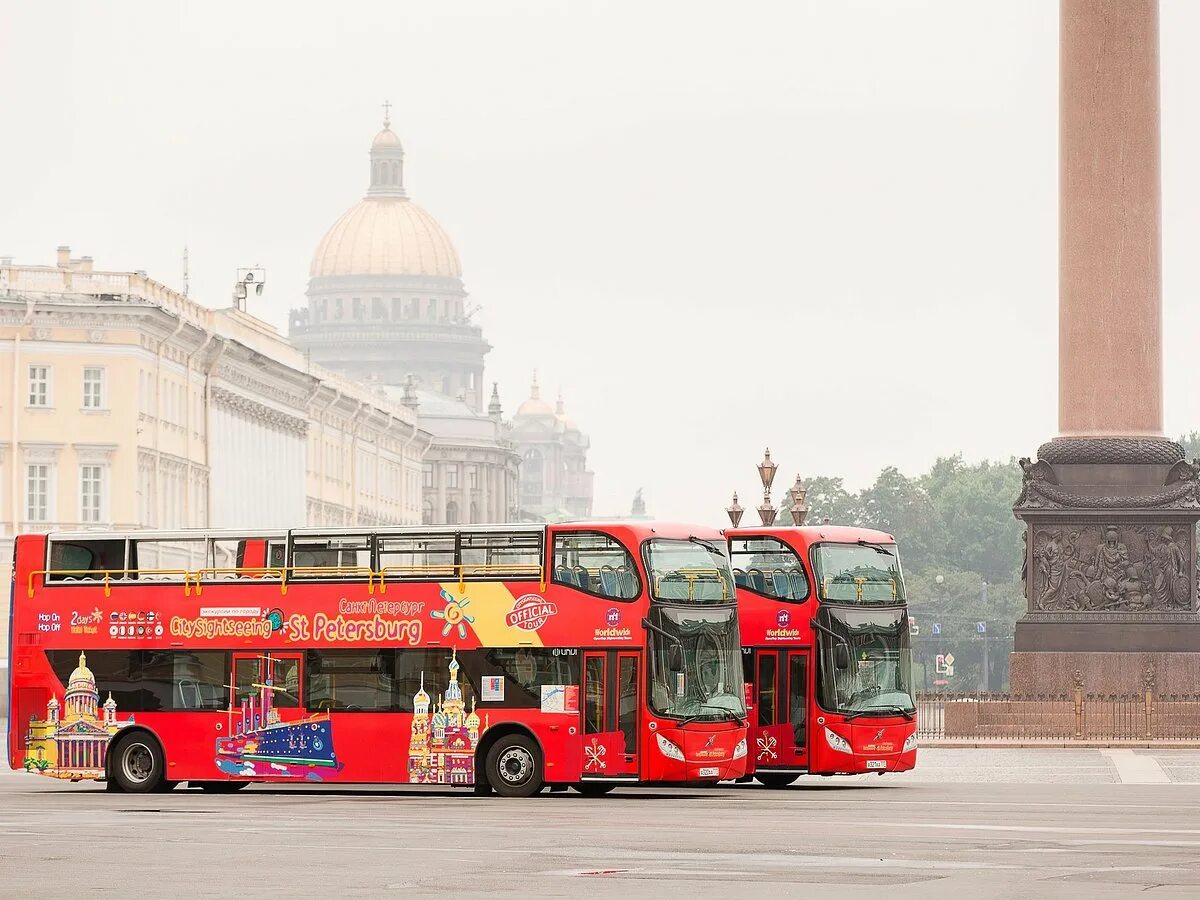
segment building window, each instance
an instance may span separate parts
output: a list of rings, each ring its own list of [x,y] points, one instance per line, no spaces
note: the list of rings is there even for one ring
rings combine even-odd
[[[29,464],[26,468],[26,493],[27,497],[26,512],[26,520],[30,522],[49,522],[49,510],[50,466],[46,464]]]
[[[478,489],[478,466],[469,466],[467,469],[468,483],[468,487],[472,490]]]
[[[43,365],[31,365],[28,369],[29,388],[28,395],[28,406],[33,407],[49,407],[51,403],[51,367]]]
[[[344,311],[343,299],[339,297],[340,298],[335,298],[334,316],[335,320],[342,320]]]
[[[446,507],[446,525],[455,525],[459,524],[458,504],[452,500],[447,502]]]
[[[447,476],[447,487],[451,489],[457,489],[459,485],[458,475],[459,475],[458,465],[448,466],[446,470]]]
[[[422,524],[429,525],[434,524],[434,515],[433,502],[429,499],[424,499],[422,506]]]
[[[435,486],[434,467],[432,463],[425,463],[422,468],[423,476],[422,487],[431,488]]]
[[[386,319],[386,313],[382,298],[374,297],[376,298],[372,298],[372,318],[375,320],[382,320]]]
[[[103,468],[99,465],[81,465],[80,470],[80,521],[85,524],[96,524],[102,521]]]
[[[85,367],[83,371],[83,409],[98,410],[104,408],[104,369],[100,367]]]
[[[427,300],[427,305],[426,318],[431,321],[437,320],[437,303],[436,299],[431,298]]]

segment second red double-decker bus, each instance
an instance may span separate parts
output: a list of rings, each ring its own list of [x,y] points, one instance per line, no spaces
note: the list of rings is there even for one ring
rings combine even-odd
[[[103,779],[126,791],[151,791],[186,781],[209,790],[233,790],[251,782],[385,782],[454,785],[524,797],[550,784],[597,794],[635,782],[719,782],[744,775],[747,749],[738,623],[732,577],[719,532],[672,524],[587,523],[578,525],[307,529],[275,534],[102,532],[18,536],[15,547],[8,754],[11,767],[70,780]]]
[[[914,767],[916,754],[915,706],[912,694],[909,628],[903,580],[896,542],[890,534],[864,529],[824,525],[816,527],[773,527],[730,529],[726,533],[737,588],[750,723],[748,772],[767,787],[784,787],[803,774],[842,774],[903,771]]]

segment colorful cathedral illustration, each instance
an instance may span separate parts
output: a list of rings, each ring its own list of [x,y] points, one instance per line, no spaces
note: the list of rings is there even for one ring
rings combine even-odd
[[[444,697],[437,704],[435,711],[430,715],[431,698],[424,688],[424,673],[418,691],[414,696],[414,715],[412,720],[408,767],[410,783],[468,785],[475,783],[474,754],[480,732],[480,719],[476,712],[473,698],[470,714],[466,714],[458,675],[460,667],[454,650],[449,666],[450,682]]]
[[[47,706],[47,718],[41,722],[31,718],[25,742],[26,746],[25,770],[70,780],[103,778],[107,750],[110,739],[117,731],[133,722],[132,717],[123,722],[116,721],[116,704],[110,693],[101,710],[94,675],[86,665],[86,655],[81,651],[78,667],[70,674],[62,707],[56,696],[52,696]]]

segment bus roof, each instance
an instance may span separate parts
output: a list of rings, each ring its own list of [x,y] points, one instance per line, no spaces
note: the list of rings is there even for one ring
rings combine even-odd
[[[893,535],[877,530],[852,526],[823,524],[814,526],[769,526],[746,527],[726,530],[726,536],[730,538],[776,535],[782,537],[790,535],[802,538],[809,543],[824,541],[843,543],[855,543],[861,540],[873,543],[896,543]]]

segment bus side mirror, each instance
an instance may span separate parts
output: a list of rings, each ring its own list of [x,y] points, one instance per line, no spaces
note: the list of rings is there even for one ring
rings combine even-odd
[[[840,643],[834,645],[833,649],[834,663],[836,669],[844,671],[850,669],[850,654],[847,645]]]
[[[668,668],[673,673],[678,673],[684,670],[683,652],[682,646],[676,643],[669,644],[667,658]]]

